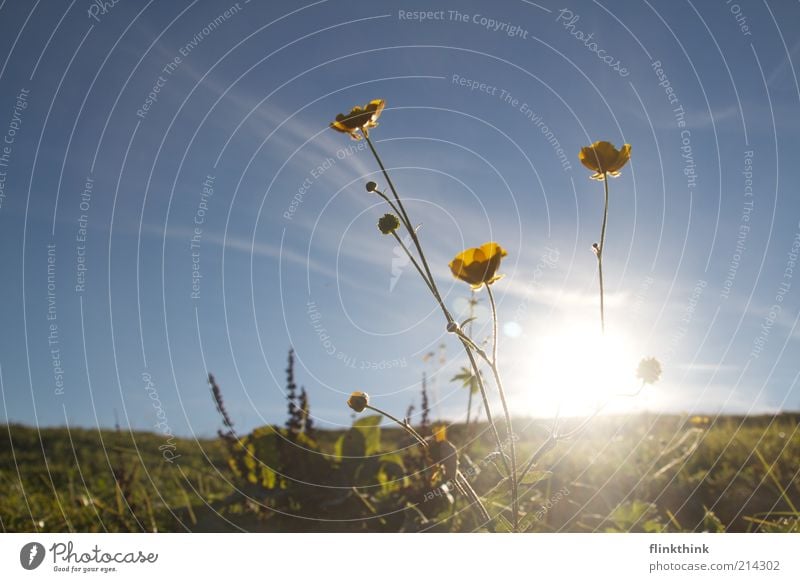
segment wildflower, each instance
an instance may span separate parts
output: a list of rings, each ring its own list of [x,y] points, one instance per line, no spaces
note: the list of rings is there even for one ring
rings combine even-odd
[[[654,357],[644,358],[639,363],[636,374],[637,378],[641,379],[643,383],[650,384],[655,384],[660,378],[662,371],[661,363]]]
[[[378,125],[377,121],[385,105],[384,99],[376,99],[371,101],[365,107],[356,106],[346,115],[341,113],[336,116],[335,121],[330,123],[330,127],[335,130],[340,132],[349,134],[353,139],[358,140],[368,136],[368,130]]]
[[[351,394],[347,401],[347,405],[356,412],[360,413],[366,408],[369,402],[368,394],[358,391],[356,391],[351,393]]]
[[[380,218],[378,222],[378,227],[382,234],[387,235],[394,233],[398,229],[400,225],[399,219],[395,214],[387,213]]]
[[[446,425],[440,425],[435,427],[433,431],[434,437],[435,442],[442,442],[447,440],[446,431]]]
[[[603,180],[609,175],[616,177],[620,175],[620,170],[630,159],[631,148],[630,144],[624,144],[621,149],[617,150],[614,145],[609,142],[603,141],[599,141],[589,146],[581,148],[579,155],[579,159],[584,166],[596,173],[591,176],[592,179]]]
[[[469,283],[474,289],[478,289],[484,284],[488,285],[493,283],[503,276],[497,274],[502,258],[508,254],[497,242],[488,242],[477,248],[466,249],[457,255],[449,264],[452,274],[457,278]]]

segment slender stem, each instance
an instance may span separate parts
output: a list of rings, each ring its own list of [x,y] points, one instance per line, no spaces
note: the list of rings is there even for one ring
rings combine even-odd
[[[461,486],[465,494],[476,507],[481,519],[488,523],[491,519],[490,515],[472,487],[460,471],[455,474],[455,483]],[[423,448],[428,449],[430,444],[408,423],[399,420],[399,419],[387,412],[371,405],[367,404],[366,408],[385,416],[399,425],[420,444]]]
[[[364,407],[385,416],[399,425],[421,445],[427,449],[429,445],[410,425],[400,420],[389,413],[383,410],[368,404]]]
[[[603,256],[608,216],[609,198],[608,179],[608,175],[605,173],[603,178],[605,199],[604,204],[604,211],[601,229],[601,234],[600,241],[597,247],[596,252],[598,267],[600,295],[600,305],[601,327],[602,332],[605,333],[604,298],[603,260]]]
[[[511,460],[511,471],[510,471],[512,495],[512,524],[515,531],[517,530],[519,513],[518,486],[518,481],[516,471],[516,448],[511,417],[498,367],[498,360],[497,356],[498,346],[498,323],[496,303],[490,285],[486,285],[486,287],[491,306],[493,326],[493,337],[492,358],[491,367],[501,400],[502,405],[505,417]]]
[[[423,279],[430,291],[433,293],[434,289],[431,283],[427,278],[425,274],[422,270],[419,264],[406,246],[397,234],[396,232],[392,232],[393,235],[402,249],[407,255],[418,272]]]
[[[484,382],[479,370],[475,356],[463,337],[459,336],[463,344],[472,368],[477,378],[479,388],[487,418],[487,420],[497,445],[498,449],[502,456],[503,463],[507,471],[511,472],[511,467],[503,452],[503,445],[496,427],[488,400],[488,397]]]
[[[531,470],[544,454],[553,448],[559,439],[560,437],[551,434],[538,449],[534,453],[521,470],[519,474],[519,480],[522,480],[527,474]]]
[[[491,521],[491,517],[477,494],[467,479],[459,469],[456,475],[456,482],[460,484],[470,501],[477,507],[481,517],[487,524]]]
[[[497,365],[498,340],[498,326],[496,305],[493,293],[489,284],[485,285],[490,302],[492,313],[492,365]]]
[[[466,421],[466,442],[469,443],[471,436],[471,429],[470,424],[473,395],[473,386],[471,382],[468,387],[469,394],[468,395],[468,401]],[[468,335],[471,335],[475,314],[475,307],[477,303],[474,290],[472,290],[469,302],[469,322],[465,327],[469,328],[464,332]]]
[[[625,397],[634,397],[639,395],[642,391],[646,383],[643,379],[639,387],[635,392],[629,393],[624,393],[616,394],[616,396]]]
[[[411,226],[411,222],[394,185],[382,161],[369,136],[365,132],[364,137],[384,176],[397,202],[397,208],[403,219],[418,253],[432,292],[440,307],[448,323],[455,322],[446,306],[437,287],[416,232]],[[492,418],[485,387],[479,372],[478,365],[470,348],[470,344],[461,337],[461,341],[468,356],[472,368],[478,380],[481,393],[488,420],[499,451],[502,451],[503,447],[499,434]],[[504,460],[507,470],[511,470],[504,456]]]
[[[491,366],[492,362],[491,360],[484,350],[475,343],[464,331],[460,329],[456,329],[455,333],[460,339],[468,344],[487,364]]]
[[[428,279],[431,283],[433,293],[440,305],[449,323],[453,321],[452,316],[446,308],[437,287],[423,250],[415,229],[403,205],[399,195],[382,161],[367,133],[364,136],[396,200],[398,209],[403,217],[406,226],[419,255]]]
[[[399,218],[407,229],[411,229],[411,225],[407,223],[405,218],[396,205],[382,192],[376,189],[373,191],[380,196],[383,200],[387,202],[392,209],[399,217]]]
[[[379,155],[367,133],[364,133],[364,137],[369,146],[372,153],[378,163],[381,170],[397,202],[400,214],[405,218],[407,223],[410,224],[410,221],[397,191]]]

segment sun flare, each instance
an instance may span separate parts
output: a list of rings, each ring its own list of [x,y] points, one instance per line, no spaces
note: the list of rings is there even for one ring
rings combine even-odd
[[[531,403],[537,414],[544,412],[541,404],[559,408],[562,415],[582,415],[590,413],[599,406],[604,406],[605,411],[620,411],[629,410],[634,401],[620,396],[634,392],[638,387],[635,375],[637,363],[640,357],[630,336],[609,330],[603,335],[597,325],[583,322],[564,322],[535,340],[527,357],[524,374],[532,398]]]

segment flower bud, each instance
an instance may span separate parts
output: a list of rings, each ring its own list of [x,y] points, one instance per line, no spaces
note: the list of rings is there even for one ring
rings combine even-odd
[[[386,214],[378,220],[378,226],[379,230],[385,235],[388,235],[393,233],[399,228],[400,224],[398,217],[393,214]]]
[[[347,405],[356,412],[361,413],[367,406],[369,401],[369,397],[365,392],[356,391],[351,393],[351,394],[347,401]]]
[[[447,324],[447,332],[452,333],[457,333],[459,330],[459,326],[457,322],[453,321],[452,321]]]
[[[372,181],[370,181],[366,183],[366,188],[367,192],[373,192],[377,190],[377,186],[376,182]]]
[[[662,372],[662,367],[659,361],[653,357],[649,357],[641,360],[637,369],[636,376],[646,384],[655,384],[660,379]]]

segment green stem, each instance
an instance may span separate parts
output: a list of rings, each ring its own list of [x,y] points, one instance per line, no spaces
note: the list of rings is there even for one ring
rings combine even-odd
[[[551,434],[546,441],[537,449],[521,470],[519,476],[519,480],[522,480],[527,474],[536,464],[544,454],[553,448],[556,444],[560,437]]]
[[[600,292],[600,305],[601,327],[602,332],[605,333],[604,297],[603,259],[603,255],[606,233],[609,203],[608,175],[605,173],[603,178],[605,199],[600,241],[597,247],[596,252],[598,263],[599,284]]]
[[[471,502],[476,507],[480,517],[487,523],[491,521],[491,517],[478,496],[467,480],[459,470],[455,476],[455,483],[460,485]],[[368,404],[364,407],[388,418],[396,423],[400,426],[420,444],[426,451],[430,445],[411,425],[400,420],[388,412]]]
[[[397,203],[397,208],[403,219],[418,253],[424,270],[427,275],[426,279],[430,284],[430,288],[442,311],[448,323],[453,323],[454,319],[445,305],[434,279],[420,242],[404,207],[397,191],[377,151],[367,133],[364,133],[364,137],[384,176]],[[496,427],[494,423],[488,403],[488,398],[484,384],[480,375],[478,365],[468,343],[461,337],[461,341],[469,358],[473,371],[478,378],[479,386],[486,411],[488,421],[497,444],[498,450],[502,452],[503,446]],[[511,470],[504,458],[507,470]]]
[[[434,289],[431,283],[427,278],[425,274],[422,270],[419,264],[411,253],[407,247],[402,241],[396,232],[392,232],[393,235],[402,249],[407,255],[418,272],[423,279],[430,291],[434,294]]]
[[[481,518],[487,524],[491,521],[491,517],[477,494],[472,487],[463,473],[459,470],[456,476],[456,482],[461,484],[461,486],[470,500],[477,508]]]
[[[459,336],[465,349],[472,368],[477,378],[479,388],[487,418],[487,420],[495,440],[506,470],[510,473],[511,467],[503,452],[503,445],[496,427],[488,400],[488,396],[483,379],[480,373],[477,362],[473,353],[468,344],[463,337]]]
[[[389,413],[383,410],[368,404],[364,407],[388,418],[396,423],[400,426],[422,446],[427,449],[429,445],[425,439],[418,434],[410,425],[400,420]]]
[[[376,189],[375,188],[374,192],[379,195],[382,199],[386,201],[387,203],[397,215],[407,229],[411,229],[411,225],[407,223],[405,218],[396,205],[382,192]]]
[[[365,138],[394,196],[397,203],[397,207],[403,218],[408,231],[416,248],[435,297],[439,303],[447,319],[448,323],[454,321],[451,315],[445,306],[429,266],[420,242],[409,216],[404,207],[397,191],[377,151],[368,135],[369,134],[365,134]]]
[[[511,461],[511,468],[510,475],[511,479],[512,501],[512,524],[515,531],[518,527],[519,510],[518,489],[518,481],[516,471],[516,448],[511,417],[498,367],[498,360],[497,356],[498,346],[498,323],[496,303],[494,297],[491,286],[487,284],[486,287],[490,302],[492,312],[493,328],[493,341],[491,369],[496,383],[501,400],[506,422]]]

